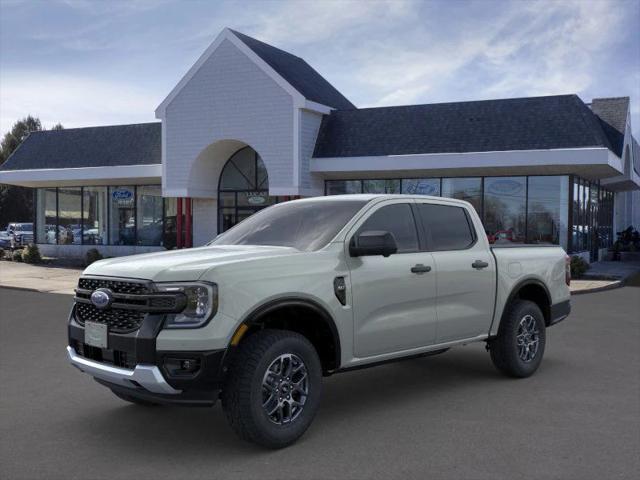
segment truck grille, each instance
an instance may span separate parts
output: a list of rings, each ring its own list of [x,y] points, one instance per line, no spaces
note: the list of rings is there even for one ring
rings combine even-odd
[[[147,282],[136,282],[95,278],[80,278],[78,286],[79,288],[93,291],[99,288],[108,288],[115,293],[132,294],[146,294],[151,292]]]
[[[108,325],[109,331],[115,333],[128,333],[137,330],[140,326],[145,314],[144,312],[137,310],[131,310],[116,308],[105,310],[98,310],[93,304],[78,303],[76,307],[76,319],[80,324],[84,325],[85,321],[100,323]]]
[[[81,277],[79,281],[75,299],[76,304],[75,315],[76,320],[82,325],[87,321],[106,324],[110,332],[117,333],[128,333],[138,330],[147,313],[169,313],[181,311],[186,304],[186,297],[180,293],[174,293],[158,292],[152,282],[141,280],[131,280],[95,277]],[[91,295],[97,289],[110,289],[112,297],[112,304],[106,308],[100,309],[91,302]]]

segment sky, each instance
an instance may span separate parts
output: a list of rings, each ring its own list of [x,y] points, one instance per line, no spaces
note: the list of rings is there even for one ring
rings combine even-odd
[[[15,121],[29,114],[39,117],[47,129],[60,121],[66,128],[154,121],[154,110],[224,27],[230,27],[302,57],[358,107],[398,105],[576,93],[586,102],[598,97],[631,96],[633,134],[640,139],[640,0],[592,1],[525,1],[459,0],[437,1],[398,0],[380,1],[317,1],[81,0],[0,0],[0,134],[8,130]]]

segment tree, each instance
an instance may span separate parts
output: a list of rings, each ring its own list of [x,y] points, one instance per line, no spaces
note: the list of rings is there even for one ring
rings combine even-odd
[[[33,218],[33,190],[29,188],[0,184],[0,228],[4,228],[9,222],[30,222]],[[0,143],[0,166],[4,163],[31,132],[43,130],[41,122],[38,118],[28,115],[27,117],[16,122],[12,127],[10,131],[5,134]],[[53,129],[58,130],[63,129],[62,125],[58,123]]]

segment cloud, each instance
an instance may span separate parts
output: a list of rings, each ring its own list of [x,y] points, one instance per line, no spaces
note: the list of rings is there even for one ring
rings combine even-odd
[[[366,103],[373,106],[433,101],[442,99],[455,100],[471,97],[488,98],[582,92],[590,87],[596,79],[596,68],[601,55],[607,54],[613,42],[618,38],[623,18],[623,13],[603,2],[514,2],[494,11],[489,23],[480,19],[476,22],[464,24],[464,34],[456,30],[456,22],[451,22],[450,29],[446,37],[437,38],[408,21],[403,28],[418,30],[414,42],[408,42],[406,33],[396,40],[375,46],[376,55],[361,54],[360,64],[355,67],[358,83],[366,86],[371,95]]]
[[[0,132],[7,131],[17,119],[22,118],[29,114],[39,117],[45,127],[49,128],[59,122],[67,128],[98,125],[121,124],[154,121],[153,110],[162,99],[150,92],[135,87],[133,83],[119,84],[71,75],[52,75],[45,72],[17,72],[3,75],[0,85]]]
[[[370,30],[375,29],[377,25],[384,24],[404,17],[410,13],[413,2],[409,0],[372,0],[368,1],[352,0],[329,0],[309,2],[291,0],[276,3],[277,9],[266,9],[254,15],[254,25],[250,27],[253,34],[265,41],[277,44],[296,44],[315,43],[332,39],[337,35],[342,35],[352,29],[365,26]]]

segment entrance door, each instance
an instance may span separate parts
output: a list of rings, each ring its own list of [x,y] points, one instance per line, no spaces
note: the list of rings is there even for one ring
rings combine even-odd
[[[419,251],[417,230],[410,203],[405,200],[397,200],[377,207],[360,226],[356,226],[348,240],[359,232],[384,230],[393,233],[398,246],[398,252],[388,257],[376,256],[351,257],[347,254],[351,275],[354,318],[354,353],[361,358],[434,344],[436,332],[436,275],[432,254]],[[419,265],[431,267],[431,271],[413,268]]]
[[[222,233],[254,213],[278,202],[278,197],[269,196],[267,172],[263,162],[256,152],[248,146],[232,155],[222,170],[219,186],[218,211],[218,233]]]

